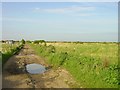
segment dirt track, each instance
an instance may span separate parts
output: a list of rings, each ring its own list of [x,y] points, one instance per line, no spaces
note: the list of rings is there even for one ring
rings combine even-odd
[[[34,63],[40,64],[46,67],[49,67],[49,65],[45,63],[44,59],[39,57],[40,56],[37,56],[31,48],[27,45],[25,45],[23,49],[20,51],[18,55],[15,55],[9,59],[6,63],[3,68],[3,88],[70,88],[72,86],[76,86],[76,82],[75,82],[70,74],[64,69],[60,68],[56,69],[52,69],[52,68],[48,70],[42,74],[30,74],[26,72],[25,72],[24,68],[25,64],[29,64]]]

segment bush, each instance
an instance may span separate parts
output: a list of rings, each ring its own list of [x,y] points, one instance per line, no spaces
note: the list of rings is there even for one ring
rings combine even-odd
[[[56,51],[54,46],[50,45],[48,46],[47,47],[47,52],[50,53],[55,53],[55,51]]]
[[[25,40],[23,39],[21,40],[22,44],[25,44]]]
[[[36,40],[35,39],[34,44],[38,44],[41,43],[42,44],[43,42],[46,47],[46,43],[45,40]]]
[[[59,65],[63,65],[63,63],[66,62],[64,61],[68,59],[68,53],[66,52],[61,52],[59,58],[60,58]]]
[[[33,41],[28,41],[30,40],[26,41],[27,43],[31,43]]]

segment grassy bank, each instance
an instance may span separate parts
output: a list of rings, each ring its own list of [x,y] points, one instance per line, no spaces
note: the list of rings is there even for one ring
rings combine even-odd
[[[1,58],[2,62],[2,67],[10,57],[17,53],[22,49],[24,45],[22,44],[16,43],[12,45],[12,46],[8,44],[2,44],[2,54],[1,52],[2,56],[2,60]]]
[[[31,47],[35,50],[37,54],[46,58],[48,63],[52,64],[54,67],[58,67],[60,66],[66,68],[72,75],[79,84],[86,88],[117,88],[118,86],[118,67],[117,69],[118,61],[118,47],[117,43],[47,43],[47,46],[45,46],[37,44],[30,44]]]

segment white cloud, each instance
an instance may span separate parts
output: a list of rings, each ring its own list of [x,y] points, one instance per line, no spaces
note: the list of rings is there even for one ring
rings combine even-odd
[[[95,10],[95,7],[83,6],[82,7],[78,6],[73,6],[69,8],[68,9],[68,10],[77,11],[91,11]]]
[[[95,7],[81,6],[70,6],[72,7],[58,8],[44,9],[39,8],[35,8],[34,11],[36,12],[40,12],[53,13],[63,14],[67,14],[74,13],[72,14],[78,13],[82,15],[84,15],[79,12],[83,11],[82,12],[84,11],[84,13],[88,11],[94,11],[95,9]]]
[[[41,8],[35,8],[35,10],[39,10]]]
[[[74,16],[93,16],[95,14],[84,13],[81,13],[77,14],[72,15]]]
[[[67,11],[64,9],[57,8],[59,9],[46,9],[42,10],[43,12],[52,13],[65,13]]]
[[[43,12],[47,13],[51,13],[62,14],[67,14],[73,16],[88,16],[95,15],[87,12],[89,11],[93,11],[97,8],[93,7],[87,6],[79,6],[73,5],[75,6],[61,8],[51,8],[43,9],[36,7],[38,8],[34,8],[34,11],[37,12],[43,13]]]

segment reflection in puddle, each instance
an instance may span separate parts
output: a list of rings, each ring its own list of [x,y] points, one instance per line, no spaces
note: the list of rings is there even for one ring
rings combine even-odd
[[[40,74],[45,72],[46,71],[45,67],[39,64],[37,64],[33,63],[35,64],[30,64],[26,65],[26,69],[28,73],[33,74]]]

